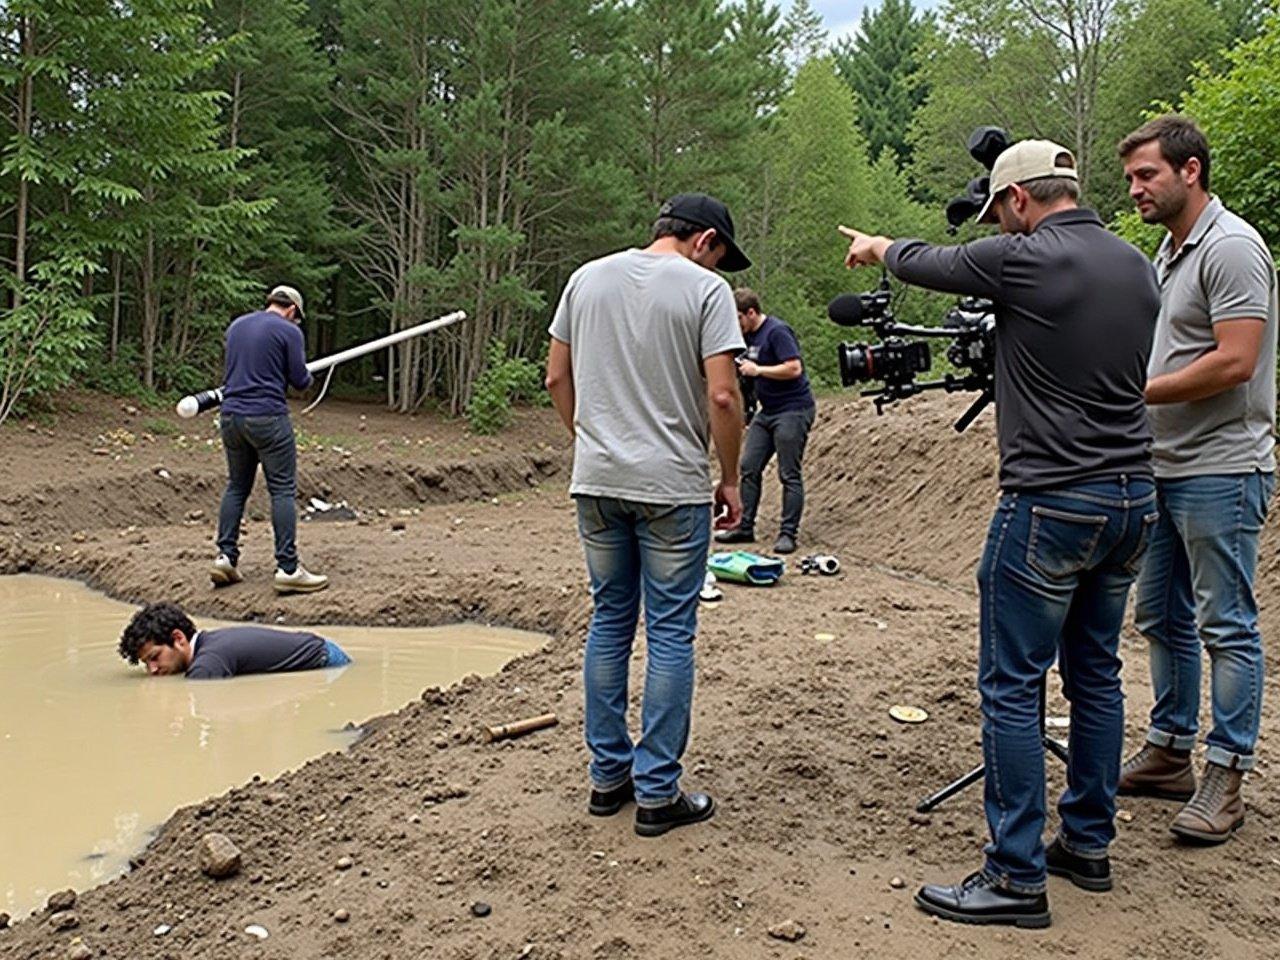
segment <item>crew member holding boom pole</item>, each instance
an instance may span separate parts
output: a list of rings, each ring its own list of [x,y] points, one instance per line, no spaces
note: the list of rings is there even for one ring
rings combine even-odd
[[[309,573],[299,562],[296,546],[296,442],[285,398],[286,387],[305,388],[313,381],[305,361],[305,341],[299,325],[304,318],[302,294],[293,287],[281,285],[270,291],[265,309],[236,318],[226,332],[226,359],[220,423],[229,480],[220,506],[217,539],[218,553],[209,572],[215,587],[236,584],[244,578],[238,569],[240,525],[246,501],[252,489],[259,463],[271,497],[276,566],[273,585],[278,593],[313,592],[328,587],[328,577]]]

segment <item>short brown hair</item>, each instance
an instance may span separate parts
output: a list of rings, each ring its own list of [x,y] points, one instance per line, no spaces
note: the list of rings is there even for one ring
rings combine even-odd
[[[1152,119],[1124,138],[1118,145],[1118,152],[1121,158],[1125,158],[1137,148],[1152,141],[1158,141],[1162,158],[1177,170],[1183,169],[1191,158],[1196,158],[1200,165],[1198,183],[1207,192],[1210,187],[1210,152],[1207,139],[1195,121],[1187,116],[1169,114]]]
[[[753,309],[758,313],[762,313],[761,305],[759,297],[753,290],[744,287],[735,289],[734,296],[737,311],[740,313],[745,313]]]
[[[1047,204],[1065,198],[1073,200],[1079,200],[1081,193],[1078,180],[1068,177],[1045,177],[1026,181],[1020,184],[1034,200],[1042,204]]]

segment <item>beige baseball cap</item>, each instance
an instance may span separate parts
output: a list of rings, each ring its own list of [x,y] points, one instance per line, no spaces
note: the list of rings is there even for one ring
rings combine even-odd
[[[296,288],[286,285],[278,285],[272,289],[267,298],[268,302],[283,305],[292,305],[296,307],[300,319],[305,319],[303,299],[301,294]]]
[[[998,155],[992,169],[988,199],[978,216],[977,223],[996,223],[996,219],[992,214],[992,207],[997,197],[1012,184],[1053,177],[1067,177],[1078,180],[1074,157],[1067,148],[1048,140],[1023,140],[1012,145]],[[1059,165],[1058,160],[1065,154],[1068,161],[1067,165]]]

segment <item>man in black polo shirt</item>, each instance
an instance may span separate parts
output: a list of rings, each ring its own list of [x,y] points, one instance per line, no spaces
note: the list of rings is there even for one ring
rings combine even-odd
[[[738,363],[739,376],[751,380],[760,411],[750,419],[741,464],[742,519],[736,528],[715,534],[720,543],[747,543],[755,541],[754,525],[761,492],[761,475],[776,451],[778,458],[778,470],[783,489],[782,515],[774,552],[785,555],[794,552],[804,503],[802,461],[807,438],[815,417],[815,402],[804,368],[798,340],[790,327],[781,319],[763,314],[757,293],[744,287],[734,292],[739,322],[748,348]]]
[[[1048,141],[1022,141],[1002,152],[992,170],[990,199],[979,216],[980,222],[999,222],[1002,234],[955,247],[934,247],[917,240],[894,241],[849,230],[848,266],[883,262],[899,280],[940,291],[989,298],[996,308],[996,409],[1002,493],[978,571],[980,603],[979,689],[982,701],[986,812],[991,835],[984,868],[954,886],[925,886],[915,900],[924,911],[952,920],[1040,927],[1050,924],[1045,872],[1062,875],[1087,891],[1111,889],[1109,860],[1123,729],[1118,638],[1129,590],[1157,516],[1143,388],[1160,299],[1153,271],[1144,254],[1107,231],[1095,213],[1077,207],[1079,191],[1074,159],[1069,150]],[[1045,783],[1040,707],[1042,684],[1056,657],[1071,708],[1068,785],[1058,804],[1062,827],[1047,852],[1043,843]]]
[[[285,631],[252,625],[246,625],[199,631],[182,609],[173,603],[163,602],[147,606],[134,615],[121,636],[118,651],[131,664],[143,664],[151,677],[184,673],[187,679],[214,679],[258,673],[286,672],[344,666],[352,661],[336,643],[313,633]]]

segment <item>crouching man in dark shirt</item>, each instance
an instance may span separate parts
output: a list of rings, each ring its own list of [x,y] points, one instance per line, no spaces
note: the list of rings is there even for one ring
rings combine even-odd
[[[1047,141],[1022,141],[1000,154],[992,171],[990,197],[979,222],[1000,222],[1001,235],[946,248],[841,230],[852,240],[846,265],[884,263],[899,280],[934,290],[987,298],[995,303],[995,388],[1001,495],[978,571],[981,606],[979,672],[985,769],[985,810],[991,834],[984,867],[954,886],[926,885],[915,898],[924,911],[952,920],[1043,928],[1050,922],[1045,873],[1060,874],[1086,890],[1111,889],[1108,846],[1115,835],[1113,820],[1124,728],[1118,642],[1127,596],[1157,517],[1144,389],[1159,299],[1153,268],[1139,251],[1106,230],[1096,213],[1077,207],[1079,190],[1074,158],[1065,148]],[[1040,711],[1041,686],[1056,657],[1071,712],[1067,787],[1059,802],[1061,829],[1047,851],[1041,837],[1045,822],[1045,770]]]
[[[189,679],[215,679],[258,673],[285,672],[343,666],[352,661],[335,642],[312,633],[283,631],[254,625],[198,630],[182,609],[173,603],[162,602],[146,606],[134,616],[122,634],[118,648],[121,656],[132,664],[141,663],[152,676],[182,673]]]

